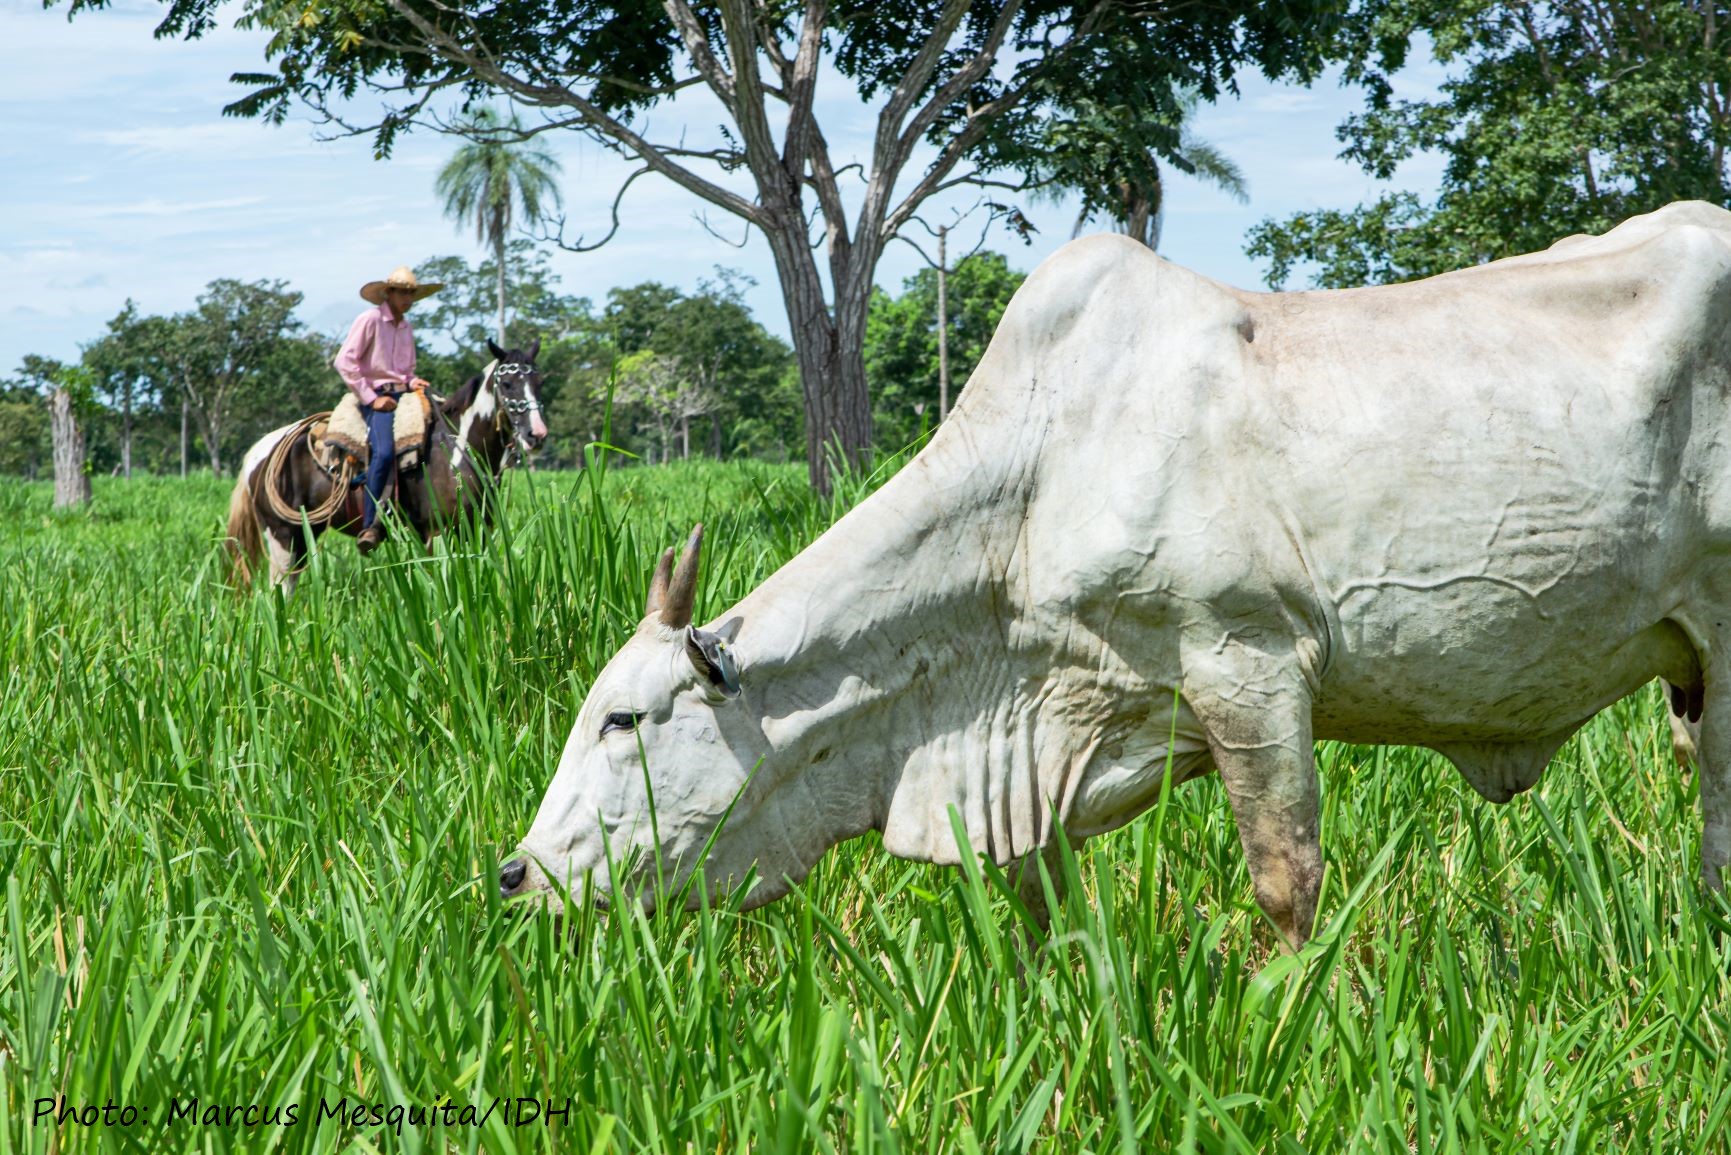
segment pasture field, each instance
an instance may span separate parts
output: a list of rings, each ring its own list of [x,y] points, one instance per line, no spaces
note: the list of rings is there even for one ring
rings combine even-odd
[[[1280,957],[1254,904],[1229,808],[1214,780],[1176,790],[1162,809],[1064,862],[1075,881],[1049,941],[1030,951],[993,872],[906,865],[864,840],[835,850],[794,897],[758,912],[585,916],[564,927],[502,910],[493,880],[500,855],[527,829],[586,686],[638,619],[654,555],[700,517],[709,526],[700,620],[736,599],[824,528],[840,509],[809,496],[799,467],[696,464],[608,474],[515,474],[505,524],[481,546],[441,544],[430,558],[395,541],[366,561],[335,541],[291,600],[228,593],[216,541],[228,486],[213,479],[98,481],[90,512],[53,516],[48,485],[0,481],[0,1155],[61,1151],[918,1152],[1703,1152],[1731,1150],[1731,907],[1698,889],[1695,791],[1673,766],[1654,689],[1607,711],[1566,748],[1535,791],[1500,809],[1479,800],[1438,756],[1404,749],[1319,748],[1325,787],[1323,928],[1299,958]],[[37,1121],[38,1100],[58,1097],[66,1108],[134,1107],[131,1125]]]

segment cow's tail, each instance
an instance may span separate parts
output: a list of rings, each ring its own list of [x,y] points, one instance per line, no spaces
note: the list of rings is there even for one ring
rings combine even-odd
[[[243,589],[251,585],[255,569],[263,555],[262,527],[251,491],[249,472],[243,469],[241,475],[237,480],[230,500],[225,547],[237,587]]]

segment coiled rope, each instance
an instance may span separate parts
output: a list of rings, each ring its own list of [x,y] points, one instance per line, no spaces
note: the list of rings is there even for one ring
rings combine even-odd
[[[309,525],[324,526],[341,509],[346,499],[353,475],[353,459],[343,453],[341,464],[335,472],[326,471],[332,482],[332,489],[327,499],[314,509],[291,507],[281,493],[280,480],[289,455],[296,444],[304,438],[309,453],[317,463],[312,431],[315,425],[330,418],[331,414],[328,410],[305,418],[278,442],[267,460],[262,486],[267,504],[276,517],[292,524],[300,524],[304,516]]]

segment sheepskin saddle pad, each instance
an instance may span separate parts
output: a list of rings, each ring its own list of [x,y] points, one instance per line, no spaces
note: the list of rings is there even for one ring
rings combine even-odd
[[[353,459],[357,470],[364,469],[369,459],[368,430],[358,399],[353,393],[347,393],[331,414],[320,440],[319,459],[324,468],[335,470],[345,456]],[[393,422],[394,448],[400,469],[409,469],[418,465],[427,446],[433,415],[431,402],[425,391],[408,391],[398,396]]]

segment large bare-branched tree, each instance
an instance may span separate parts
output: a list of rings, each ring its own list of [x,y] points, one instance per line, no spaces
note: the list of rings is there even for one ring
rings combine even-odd
[[[1022,191],[1041,179],[1044,126],[1080,106],[1123,109],[1127,155],[1172,154],[1178,147],[1176,94],[1193,89],[1210,99],[1245,65],[1272,75],[1309,76],[1318,64],[1345,0],[505,0],[478,5],[436,0],[336,0],[313,9],[276,0],[241,0],[241,21],[270,30],[274,72],[236,76],[253,90],[228,111],[282,121],[296,104],[310,106],[345,131],[372,133],[382,155],[398,133],[421,123],[450,128],[453,105],[501,97],[541,115],[523,131],[579,131],[638,163],[632,177],[654,172],[762,233],[772,252],[787,310],[806,406],[807,453],[814,484],[826,488],[826,452],[833,445],[852,461],[871,445],[870,408],[861,347],[877,260],[933,196],[961,186]],[[869,156],[837,156],[816,113],[819,83],[848,86],[876,113]],[[718,140],[696,141],[681,117],[649,114],[685,89],[708,89],[724,117]],[[159,35],[198,36],[216,24],[220,0],[169,0]],[[70,0],[74,9],[101,7],[107,0]]]

